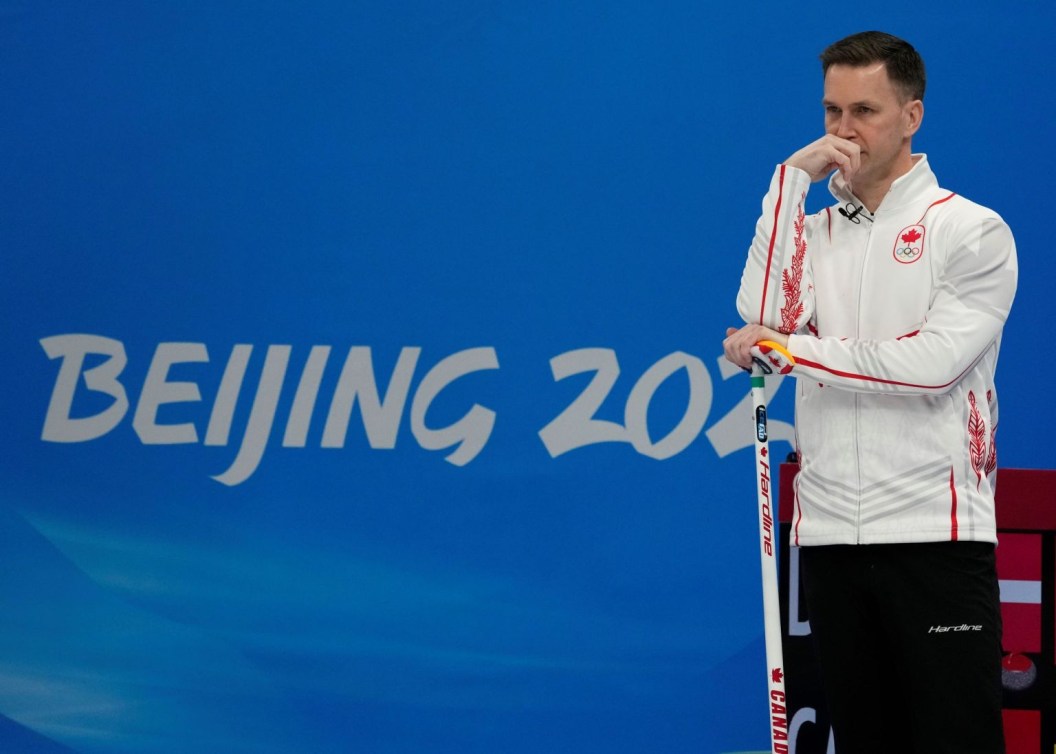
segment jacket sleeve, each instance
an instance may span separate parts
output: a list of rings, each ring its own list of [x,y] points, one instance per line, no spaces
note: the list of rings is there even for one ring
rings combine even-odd
[[[860,392],[880,392],[898,394],[941,394],[949,392],[991,348],[997,346],[1016,291],[1018,272],[1016,250],[1012,233],[1003,220],[991,212],[963,220],[950,242],[944,267],[935,283],[932,303],[919,332],[898,339],[875,341],[792,335],[787,346],[796,359],[795,376]]]
[[[813,288],[811,284],[808,251],[810,229],[804,213],[805,198],[810,186],[810,179],[807,172],[780,164],[774,172],[768,192],[764,198],[762,208],[741,280],[737,301],[738,312],[746,323],[763,325],[784,333],[793,333],[803,328],[813,315]]]

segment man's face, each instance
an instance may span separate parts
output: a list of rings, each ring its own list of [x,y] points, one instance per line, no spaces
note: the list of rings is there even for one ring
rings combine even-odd
[[[889,78],[884,63],[863,66],[832,65],[826,73],[824,81],[825,132],[858,144],[861,150],[861,167],[852,180],[852,184],[862,186],[883,182],[899,176],[911,168],[910,139],[919,126],[922,109],[920,101],[904,102]]]

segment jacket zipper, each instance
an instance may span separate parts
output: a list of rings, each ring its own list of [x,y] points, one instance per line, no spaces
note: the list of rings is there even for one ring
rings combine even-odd
[[[853,443],[856,462],[855,466],[856,476],[855,487],[857,499],[855,529],[855,544],[861,544],[862,523],[861,490],[862,478],[861,474],[862,462],[859,443],[860,407],[861,394],[856,391],[854,395],[854,410]],[[868,228],[863,228],[867,234],[864,252],[860,261],[858,271],[855,328],[855,337],[861,339],[861,321],[862,299],[866,266],[870,256],[874,222],[868,222]]]

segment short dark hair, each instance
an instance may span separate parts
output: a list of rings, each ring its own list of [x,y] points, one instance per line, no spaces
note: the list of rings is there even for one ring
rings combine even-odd
[[[884,63],[890,79],[906,100],[923,100],[926,80],[924,63],[920,55],[908,42],[887,33],[876,31],[867,31],[851,35],[828,46],[820,56],[824,75],[832,65],[842,65],[858,67],[877,62]]]

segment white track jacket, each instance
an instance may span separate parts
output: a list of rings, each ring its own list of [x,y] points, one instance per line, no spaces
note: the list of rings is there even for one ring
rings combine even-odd
[[[998,405],[994,381],[1001,334],[1015,293],[1018,271],[1015,244],[1009,228],[996,213],[939,187],[925,155],[914,155],[914,168],[894,182],[875,214],[852,212],[860,205],[837,172],[828,185],[838,204],[808,217],[803,212],[810,181],[805,171],[780,165],[771,180],[742,278],[737,304],[743,320],[789,333],[789,350],[797,361],[796,436],[800,464],[792,526],[793,545],[854,544],[967,540],[996,542],[994,499]]]

